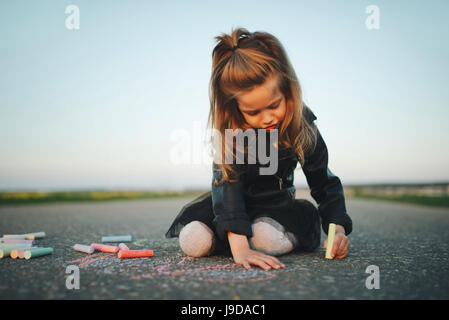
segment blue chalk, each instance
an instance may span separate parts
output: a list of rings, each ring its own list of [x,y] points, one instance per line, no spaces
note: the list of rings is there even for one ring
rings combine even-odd
[[[102,242],[131,242],[132,240],[132,236],[130,235],[121,235],[117,236],[103,236],[102,238]]]

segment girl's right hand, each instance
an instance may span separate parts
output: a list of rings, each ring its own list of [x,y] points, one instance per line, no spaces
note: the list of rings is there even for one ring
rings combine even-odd
[[[233,253],[233,257],[236,264],[241,265],[248,270],[252,269],[250,265],[260,266],[259,267],[265,270],[269,270],[272,268],[278,269],[286,267],[281,263],[278,259],[272,256],[267,255],[261,252],[249,248],[241,251]]]

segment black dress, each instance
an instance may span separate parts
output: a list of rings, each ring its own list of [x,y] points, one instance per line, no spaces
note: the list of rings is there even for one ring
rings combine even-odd
[[[166,234],[167,238],[178,237],[181,230],[185,225],[194,220],[201,221],[214,231],[216,238],[214,254],[221,253],[231,255],[229,244],[227,237],[227,231],[252,237],[252,221],[261,216],[268,216],[279,222],[288,232],[292,232],[298,240],[298,246],[294,251],[313,251],[320,246],[321,226],[327,235],[329,223],[335,223],[343,226],[347,236],[352,230],[352,221],[346,211],[343,188],[339,178],[332,173],[328,167],[328,153],[326,145],[318,129],[317,132],[317,143],[314,150],[305,155],[305,162],[302,168],[311,191],[311,195],[318,204],[318,208],[308,200],[302,199],[295,199],[294,172],[298,162],[298,158],[291,148],[282,149],[278,151],[278,167],[275,175],[259,175],[259,168],[263,166],[257,160],[256,164],[233,164],[239,176],[238,182],[226,182],[218,186],[213,185],[214,180],[221,181],[222,175],[218,166],[213,162],[213,169],[212,190],[204,193],[184,206],[174,220]],[[306,105],[303,114],[311,124],[317,117]]]

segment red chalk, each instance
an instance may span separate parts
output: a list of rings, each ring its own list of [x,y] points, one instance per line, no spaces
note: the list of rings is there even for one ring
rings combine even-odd
[[[152,257],[154,254],[153,250],[120,250],[118,254],[118,258],[122,259],[123,258],[133,258],[148,257]]]
[[[117,253],[119,250],[120,249],[116,246],[102,245],[104,244],[91,243],[91,245],[89,245],[95,249],[95,250],[103,252],[112,253]]]

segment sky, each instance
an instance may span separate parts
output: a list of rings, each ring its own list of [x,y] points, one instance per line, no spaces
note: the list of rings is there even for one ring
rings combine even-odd
[[[302,86],[304,101],[317,117],[316,123],[328,147],[330,170],[341,179],[343,185],[375,183],[420,183],[449,181],[449,150],[448,146],[449,92],[447,85],[449,70],[449,1],[423,1],[409,0],[383,1],[344,0],[314,1],[114,1],[110,0],[32,1],[0,1],[0,191],[31,190],[122,189],[167,189],[210,188],[212,177],[212,158],[207,156],[206,127],[209,110],[209,86],[212,50],[216,44],[214,37],[238,27],[272,33],[283,44]],[[79,29],[73,28],[73,11],[65,11],[72,4],[79,10]],[[307,186],[299,164],[295,174],[295,186]],[[374,16],[369,6],[377,6],[378,28],[368,28]]]

